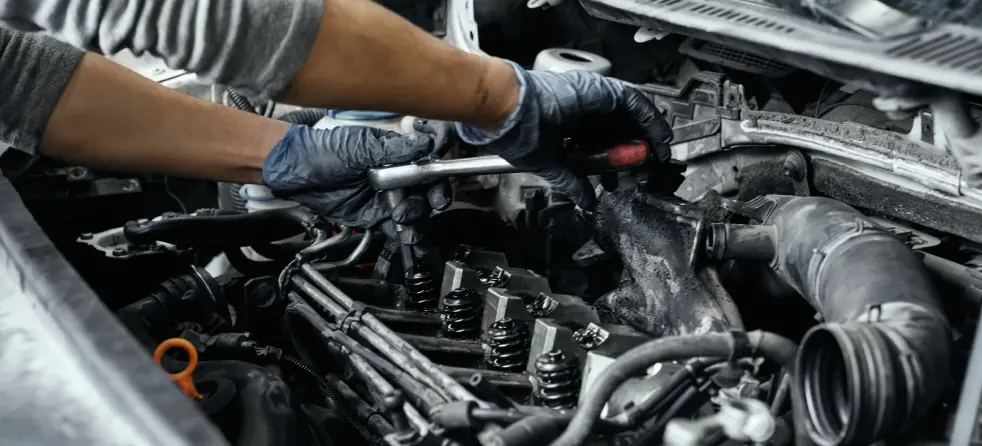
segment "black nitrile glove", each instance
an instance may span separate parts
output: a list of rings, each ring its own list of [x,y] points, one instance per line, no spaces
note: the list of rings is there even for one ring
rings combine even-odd
[[[373,229],[380,226],[388,234],[394,234],[393,222],[409,225],[428,217],[433,209],[442,210],[451,204],[449,182],[441,182],[418,191],[420,195],[410,193],[394,210],[390,208],[383,195],[370,187],[366,180],[366,169],[392,164],[408,163],[430,153],[433,147],[432,138],[422,132],[405,135],[394,132],[359,126],[345,126],[322,130],[298,125],[291,128],[272,150],[264,162],[263,171],[263,182],[277,197],[298,202],[335,223],[354,228]],[[419,240],[414,230],[403,233],[403,242],[412,244]]]
[[[671,155],[667,143],[672,137],[671,128],[656,107],[640,92],[615,79],[588,72],[573,72],[559,73],[525,70],[512,63],[521,85],[519,105],[505,123],[502,129],[493,135],[468,125],[457,123],[457,131],[462,140],[473,145],[485,147],[490,153],[498,155],[518,167],[531,169],[551,183],[555,190],[568,196],[582,209],[591,210],[596,206],[596,195],[588,183],[578,178],[563,164],[563,141],[569,137],[581,147],[598,151],[633,140],[645,140],[655,150],[661,160],[666,160]]]

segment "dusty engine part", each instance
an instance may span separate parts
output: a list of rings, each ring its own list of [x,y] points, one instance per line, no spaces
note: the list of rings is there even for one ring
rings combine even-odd
[[[557,409],[567,409],[575,407],[578,396],[580,384],[580,374],[579,363],[575,356],[568,355],[560,350],[553,350],[538,357],[534,363],[536,384],[535,395],[536,401],[546,407]]]
[[[713,332],[742,327],[741,319],[732,299],[724,289],[712,267],[701,265],[701,248],[704,232],[705,211],[690,204],[652,199],[631,189],[601,193],[597,219],[598,244],[608,252],[616,252],[622,260],[624,268],[620,287],[601,298],[597,304],[601,311],[624,323],[632,325],[646,332],[662,336]]]
[[[504,318],[493,323],[489,326],[485,335],[485,359],[490,369],[505,371],[521,371],[528,361],[530,335],[527,325],[520,321],[510,318]]]
[[[442,317],[442,325],[440,333],[443,337],[452,338],[475,338],[480,334],[481,328],[480,318],[482,301],[481,296],[476,290],[459,288],[451,291],[444,296],[440,302]]]
[[[508,267],[507,264],[487,268],[479,266],[472,266],[458,261],[450,261],[446,263],[440,292],[442,296],[455,289],[474,289],[482,293],[489,288],[524,289],[530,292],[540,292],[549,291],[550,287],[547,279],[528,270]]]

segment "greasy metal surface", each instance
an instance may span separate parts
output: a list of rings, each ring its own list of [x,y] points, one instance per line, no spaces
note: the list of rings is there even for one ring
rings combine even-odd
[[[437,160],[426,158],[416,162],[405,165],[374,168],[368,170],[368,182],[375,190],[388,190],[426,184],[442,178],[448,178],[457,176],[480,175],[522,172],[523,170],[512,165],[500,157],[493,155],[448,160]]]
[[[949,154],[938,148],[909,140],[905,135],[850,122],[835,122],[789,114],[762,111],[742,110],[740,120],[723,119],[718,143],[714,138],[706,138],[696,141],[699,145],[698,150],[693,150],[688,143],[673,147],[673,159],[678,162],[692,165],[678,195],[689,200],[697,199],[710,190],[725,191],[734,189],[737,173],[745,166],[766,160],[775,151],[758,146],[788,146],[800,149],[812,159],[828,160],[861,171],[873,181],[887,183],[907,194],[930,197],[934,201],[947,203],[951,206],[982,212],[982,191],[969,187],[959,169],[958,162]]]
[[[909,188],[898,188],[895,184],[885,181],[846,165],[833,161],[813,158],[811,165],[813,172],[813,182],[815,190],[821,194],[837,199],[858,208],[880,212],[893,217],[959,236],[978,243],[982,243],[982,210],[954,200],[950,197],[926,191],[919,191]]]
[[[692,267],[697,245],[701,249],[700,210],[691,205],[651,200],[633,190],[602,193],[598,210],[598,230],[608,237],[607,244],[618,252],[624,265],[623,280],[619,288],[600,298],[597,303],[601,314],[609,314],[619,321],[636,327],[657,336],[714,332],[741,325],[731,297],[722,292],[722,287],[712,284],[714,278],[699,273]]]

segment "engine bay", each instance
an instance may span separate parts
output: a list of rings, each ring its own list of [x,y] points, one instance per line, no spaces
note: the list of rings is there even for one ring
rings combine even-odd
[[[887,33],[839,1],[770,14],[772,2],[685,0],[601,0],[529,2],[529,6],[452,0],[425,18],[458,47],[507,57],[541,70],[592,70],[628,81],[657,105],[675,131],[667,161],[631,145],[589,159],[600,206],[586,214],[534,174],[500,163],[455,140],[448,123],[378,112],[273,109],[213,88],[188,88],[219,102],[294,123],[325,127],[353,124],[432,134],[440,142],[432,156],[407,166],[391,166],[369,174],[379,193],[396,195],[441,178],[453,180],[454,204],[420,226],[425,241],[411,249],[377,231],[340,227],[257,186],[101,171],[3,154],[3,175],[5,262],[36,262],[36,276],[16,278],[52,299],[69,289],[99,301],[31,305],[73,312],[75,335],[115,346],[114,372],[94,364],[88,373],[117,377],[116,395],[81,396],[64,406],[76,413],[103,411],[80,402],[107,399],[150,432],[175,425],[187,444],[284,445],[384,444],[391,445],[721,445],[976,444],[982,389],[978,313],[982,300],[982,211],[978,155],[981,77],[956,59],[977,55],[980,30],[946,22]],[[917,18],[892,8],[893,25]],[[949,44],[946,66],[930,54]],[[739,25],[741,40],[730,39],[731,26]],[[915,47],[899,58],[900,41]],[[0,320],[16,318],[9,303]]]

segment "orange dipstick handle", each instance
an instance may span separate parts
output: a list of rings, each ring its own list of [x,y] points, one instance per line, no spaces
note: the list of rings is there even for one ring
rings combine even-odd
[[[164,341],[155,349],[153,357],[155,362],[159,365],[165,352],[173,348],[179,348],[184,350],[188,355],[189,360],[187,365],[182,371],[168,375],[189,398],[196,399],[202,398],[202,395],[197,391],[192,379],[192,375],[198,363],[198,354],[194,346],[188,341],[182,338],[172,338]]]

